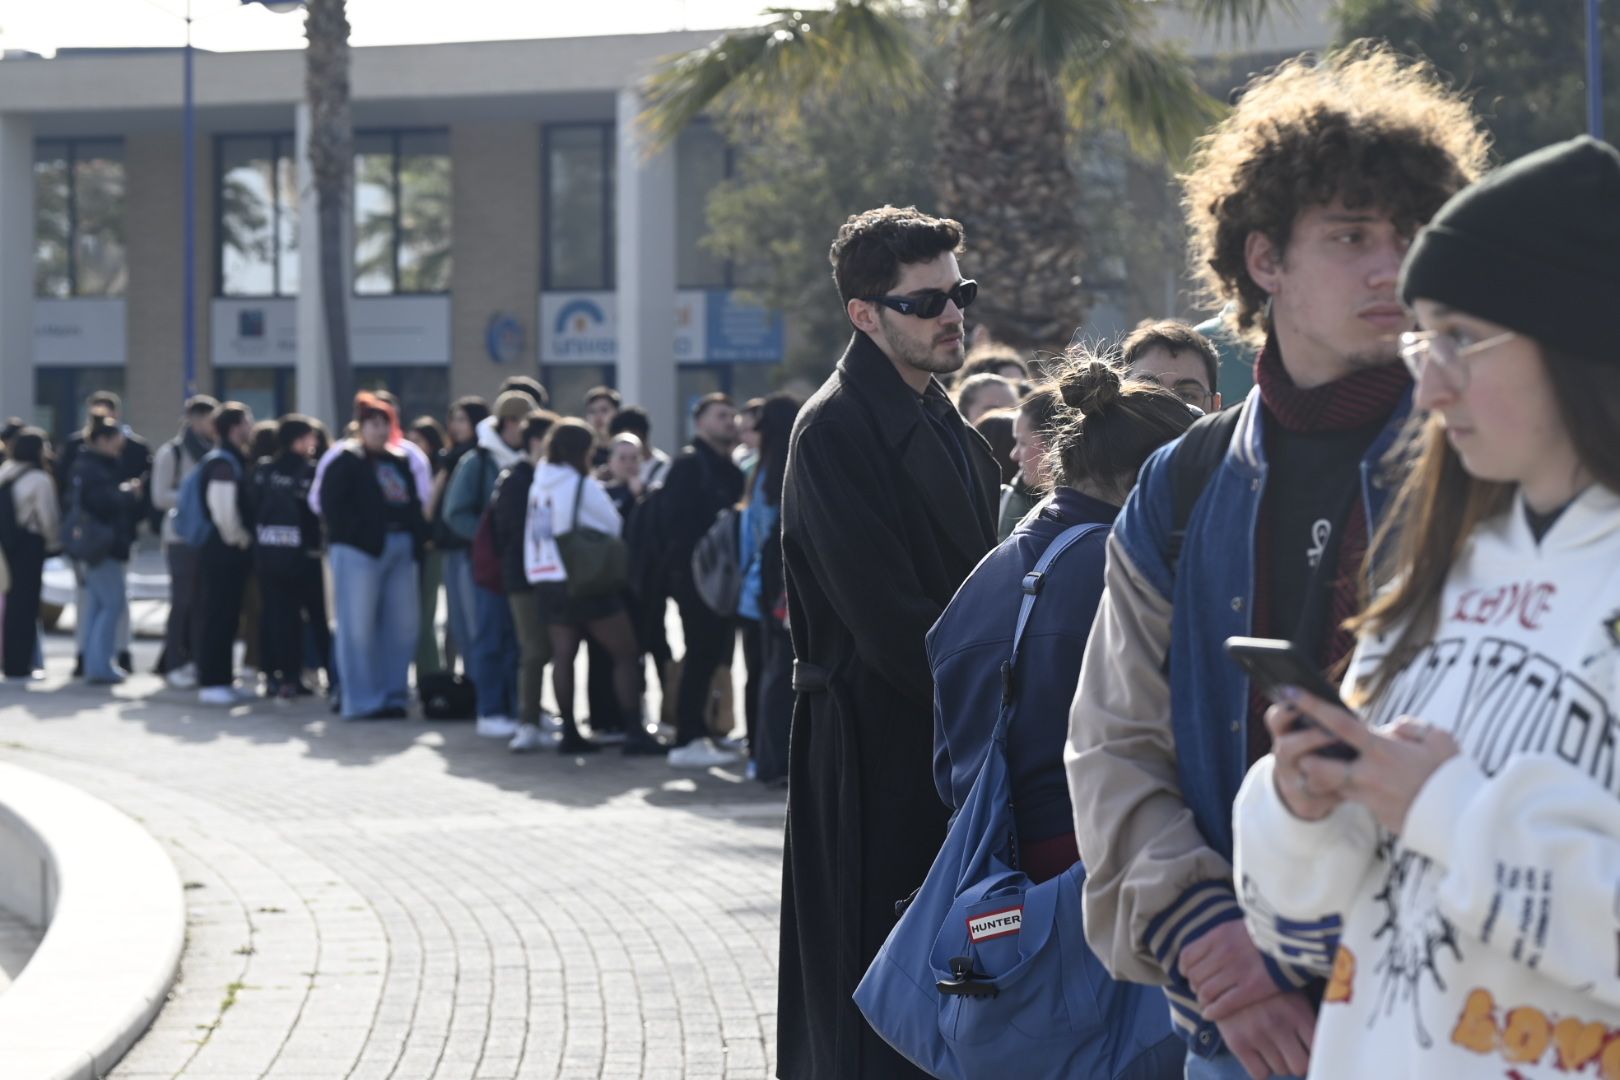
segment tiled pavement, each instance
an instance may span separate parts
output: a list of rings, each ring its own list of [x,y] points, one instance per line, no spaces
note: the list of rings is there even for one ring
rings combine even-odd
[[[59,674],[39,686],[0,685],[0,758],[75,784],[135,816],[171,852],[188,890],[189,934],[180,981],[153,1027],[111,1075],[119,1080],[190,1077],[238,1080],[427,1080],[431,1078],[760,1078],[772,1074],[782,799],[724,769],[695,775],[611,753],[567,760],[550,753],[516,757],[463,724],[342,723],[317,703],[213,711],[142,676],[111,693],[67,684]]]

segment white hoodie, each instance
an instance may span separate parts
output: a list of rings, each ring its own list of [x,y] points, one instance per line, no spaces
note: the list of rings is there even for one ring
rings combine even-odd
[[[1363,807],[1345,804],[1320,823],[1294,819],[1276,794],[1269,755],[1252,768],[1235,804],[1236,874],[1250,932],[1264,952],[1332,974],[1318,1021],[1309,1077],[1386,1080],[1483,1077],[1620,1077],[1620,567],[1620,496],[1593,485],[1569,507],[1538,546],[1521,503],[1479,529],[1446,580],[1435,637],[1371,706],[1369,720],[1380,727],[1405,714],[1451,732],[1463,749],[1421,788],[1399,837],[1384,832]],[[1389,639],[1361,641],[1346,686],[1372,672]]]
[[[583,476],[571,466],[544,462],[537,467],[530,489],[525,532],[525,572],[530,583],[566,581],[567,574],[558,552],[555,537],[565,534],[574,528],[576,492],[580,498],[577,525],[614,536],[622,535],[623,522],[617,508],[601,483],[592,476]]]

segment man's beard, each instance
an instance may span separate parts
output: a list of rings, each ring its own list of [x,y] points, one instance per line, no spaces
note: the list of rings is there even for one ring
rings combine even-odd
[[[1357,350],[1345,355],[1344,360],[1347,366],[1357,371],[1367,370],[1386,366],[1399,360],[1399,347],[1395,341],[1365,349]]]
[[[959,370],[965,361],[965,353],[960,337],[957,344],[949,353],[943,355],[934,347],[932,336],[927,342],[919,342],[908,336],[890,333],[888,337],[897,359],[914,369],[934,374],[948,374]]]

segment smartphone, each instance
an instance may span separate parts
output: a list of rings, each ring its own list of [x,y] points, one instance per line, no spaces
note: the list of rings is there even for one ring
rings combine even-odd
[[[1292,641],[1245,637],[1233,637],[1224,642],[1228,655],[1246,670],[1260,691],[1274,701],[1280,700],[1277,691],[1282,686],[1294,686],[1340,708],[1345,708],[1336,688],[1326,679],[1311,660]],[[1340,760],[1354,760],[1360,755],[1356,749],[1340,740],[1313,751],[1319,755]],[[1296,731],[1318,725],[1301,714],[1291,728]]]

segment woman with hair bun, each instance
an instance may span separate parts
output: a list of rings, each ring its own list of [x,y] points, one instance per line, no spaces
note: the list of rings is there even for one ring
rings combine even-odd
[[[984,763],[1003,694],[1002,665],[1010,655],[1024,593],[1022,584],[1051,544],[1074,525],[1111,525],[1135,483],[1141,466],[1156,449],[1182,435],[1198,414],[1155,382],[1132,380],[1122,366],[1077,347],[1066,356],[1046,432],[1053,491],[970,575],[927,637],[936,691],[934,773],[939,794],[952,809],[962,807]],[[1046,601],[1035,606],[1021,643],[1017,711],[1007,739],[1020,869],[1037,883],[1056,877],[1079,861],[1063,759],[1068,713],[1090,629],[1102,593],[1107,527],[1083,536],[1047,569],[1043,589]],[[1142,998],[1125,1004],[1136,1010],[1138,1032],[1163,1033],[1122,1075],[1142,1080],[1181,1077],[1185,1051],[1172,1032],[1158,989],[1112,983],[1111,993]],[[1099,1025],[1099,1060],[1107,1051],[1106,1017]]]

